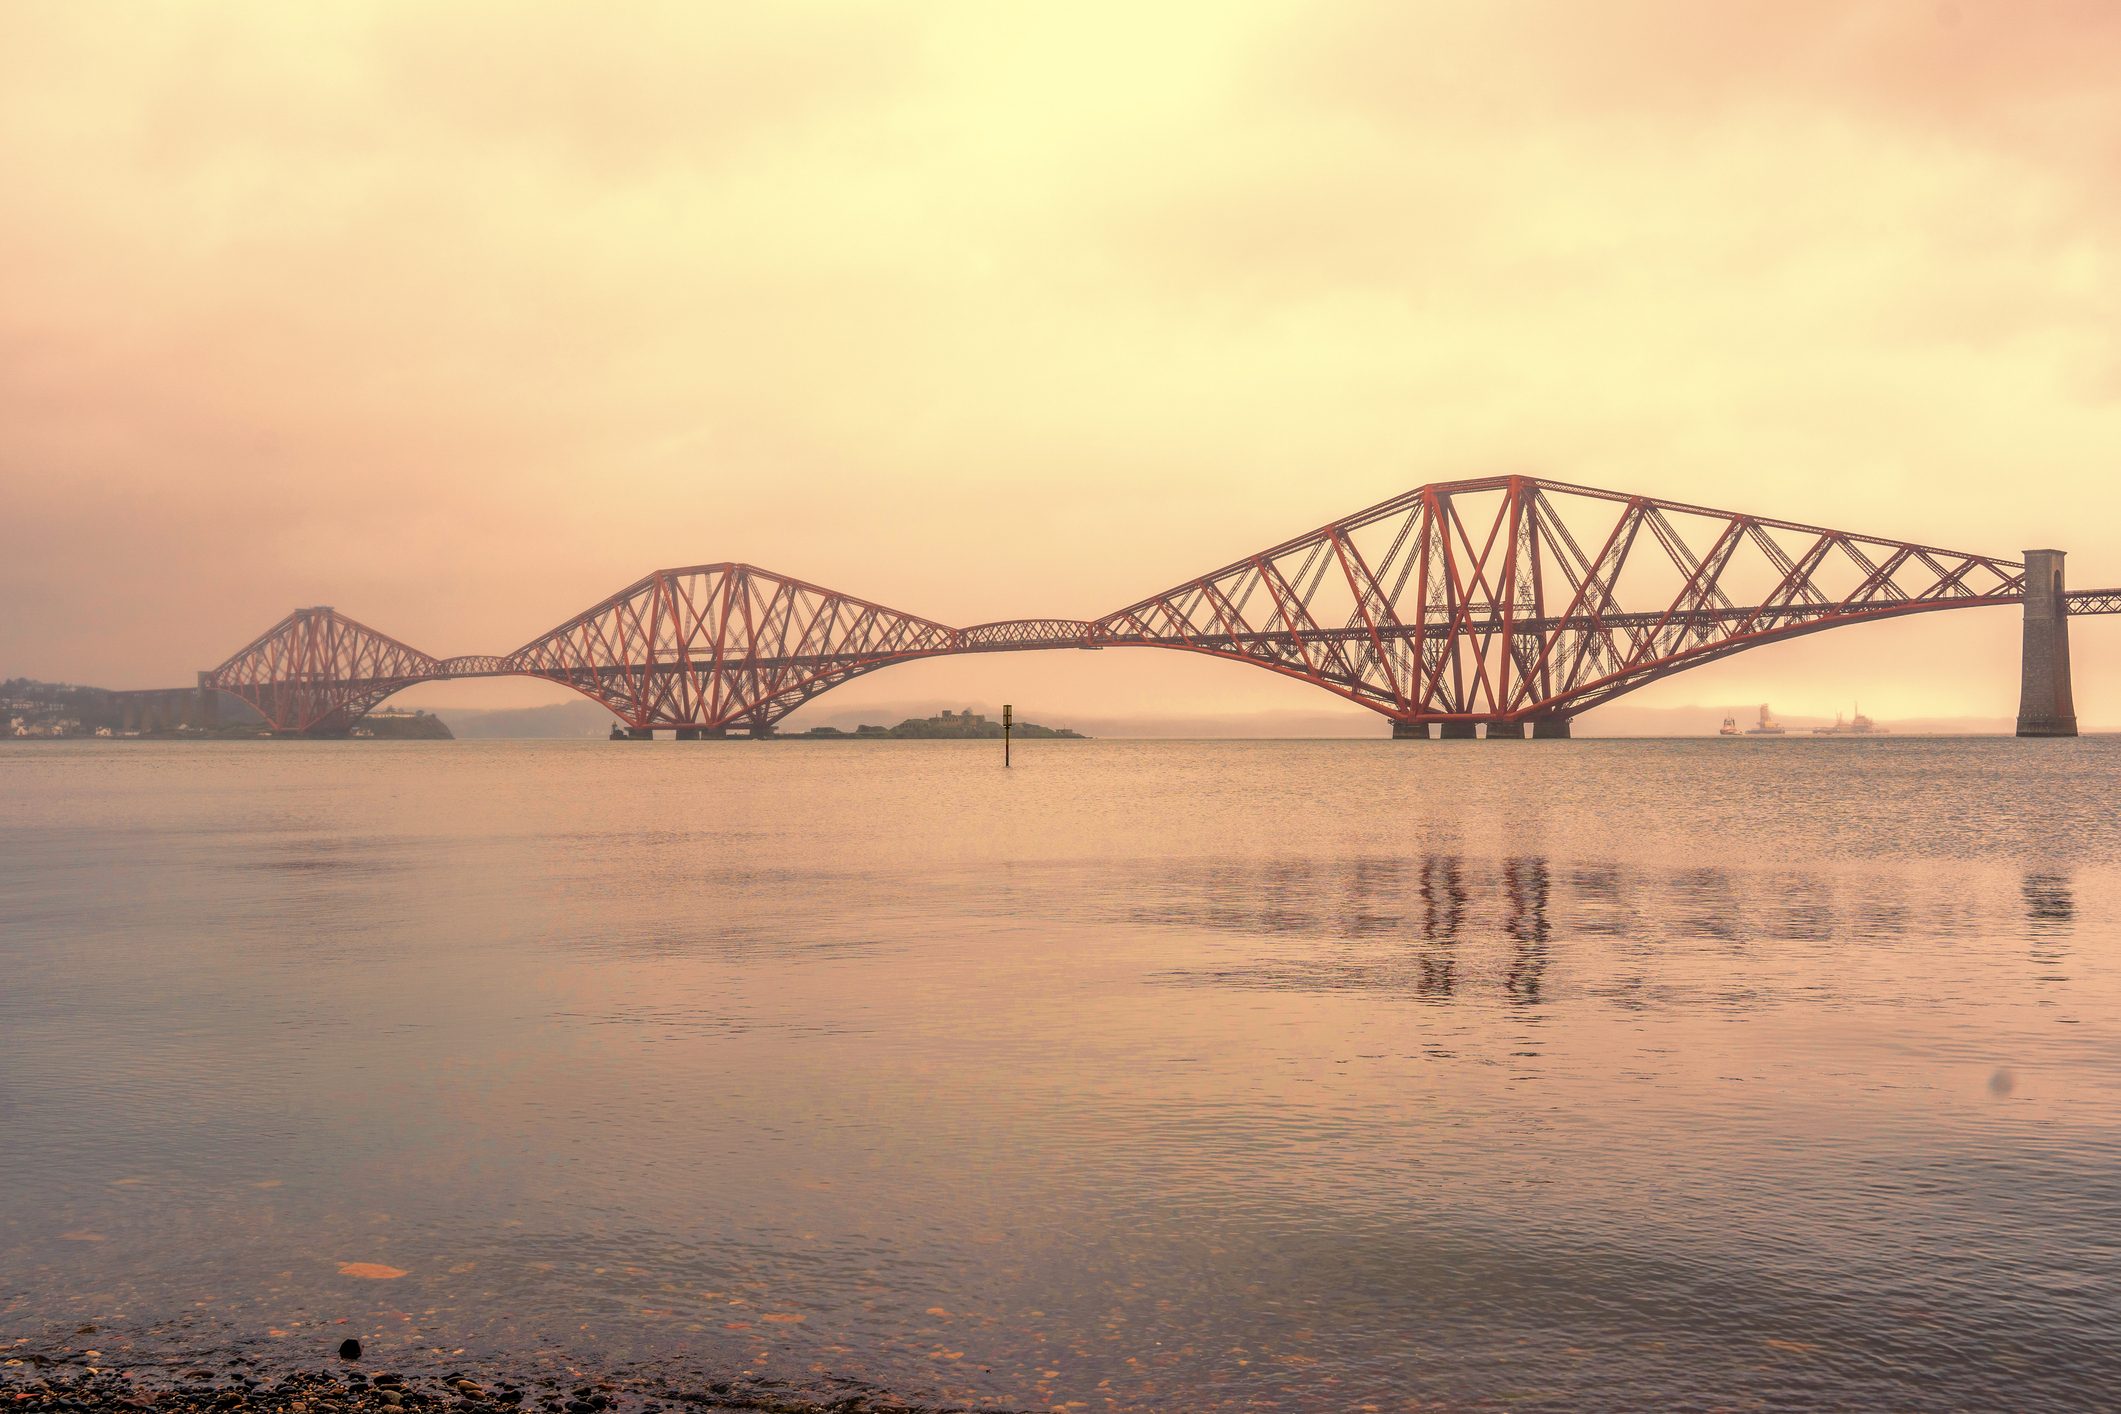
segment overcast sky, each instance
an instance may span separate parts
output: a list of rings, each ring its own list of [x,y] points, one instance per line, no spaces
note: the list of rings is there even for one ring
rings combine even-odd
[[[1513,470],[2000,554],[2060,544],[2078,586],[2121,584],[2121,6],[2104,0],[1698,3],[848,5],[14,4],[0,8],[0,672],[137,687],[188,682],[296,604],[327,603],[434,654],[507,651],[657,565],[745,559],[947,622],[1098,614],[1418,483]],[[2006,715],[2016,704],[2017,622],[2008,610],[1936,616],[1768,648],[1647,689],[1641,701]],[[1037,717],[1335,708],[1328,696],[1250,669],[1171,653],[954,659],[876,674],[819,702],[1036,703]],[[2079,712],[2121,726],[2121,620],[2077,624]],[[409,701],[496,700],[445,684]]]

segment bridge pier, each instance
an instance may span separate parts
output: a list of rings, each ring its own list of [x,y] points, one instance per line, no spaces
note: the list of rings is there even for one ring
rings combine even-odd
[[[1512,721],[1490,721],[1487,725],[1486,740],[1530,740],[1569,739],[1571,735],[1569,718],[1531,718]]]
[[[627,732],[627,739],[637,741],[648,741],[653,740],[653,729],[644,727],[628,727]]]
[[[219,726],[219,693],[203,683],[196,688],[177,688],[122,691],[112,694],[118,714],[119,730],[149,734],[168,733],[184,727],[210,729]]]
[[[1487,740],[1566,740],[1571,738],[1571,720],[1567,717],[1521,719],[1517,721],[1489,721],[1485,723]],[[1438,740],[1473,740],[1478,736],[1483,723],[1472,720],[1447,720],[1436,723]],[[1392,740],[1430,740],[1430,723],[1396,721],[1392,722]]]
[[[2063,550],[2026,550],[2025,571],[2021,698],[2015,734],[2020,737],[2073,737],[2077,735],[2070,671],[2067,610],[2063,573]]]

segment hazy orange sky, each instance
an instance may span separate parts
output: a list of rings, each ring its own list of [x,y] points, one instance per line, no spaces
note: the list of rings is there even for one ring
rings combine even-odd
[[[0,672],[128,687],[186,683],[297,604],[327,603],[434,654],[507,651],[657,565],[744,559],[955,624],[1034,614],[1091,617],[1421,482],[1514,470],[1995,553],[2062,545],[2076,586],[2121,585],[2121,4],[2061,2],[1045,5],[14,4],[0,25]],[[1788,711],[2009,715],[2016,703],[2016,613],[1984,610],[1846,631],[1751,653],[1637,693],[1641,704],[1774,702]],[[1274,675],[1184,654],[978,656],[893,669],[826,696],[790,725],[879,703],[1016,703],[1035,718],[1304,710],[1374,718]],[[2076,623],[2079,714],[2121,725],[2121,621]],[[400,702],[545,701],[564,689],[441,684]]]

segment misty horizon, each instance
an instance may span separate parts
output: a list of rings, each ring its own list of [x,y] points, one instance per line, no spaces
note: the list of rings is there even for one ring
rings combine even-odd
[[[0,1],[0,1320],[0,1409],[10,1414],[1340,1414],[1411,1410],[1970,1409],[2080,1414],[2121,1396],[2121,0],[891,0]]]
[[[0,127],[36,138],[0,147],[0,175],[31,220],[0,224],[14,298],[0,305],[0,663],[31,676],[139,689],[187,684],[297,605],[328,604],[429,653],[504,652],[656,566],[746,560],[947,623],[1099,613],[1423,483],[1509,471],[1997,555],[2062,546],[2076,585],[2121,584],[2121,360],[2121,261],[2109,161],[2121,115],[2103,58],[2121,39],[2111,7],[1737,7],[1719,17],[1646,7],[1630,22],[1558,8],[1309,7],[1266,1],[1217,7],[1214,25],[1082,6],[1014,28],[966,11],[656,12],[626,29],[559,7],[490,27],[488,9],[142,11],[113,56],[93,6],[14,9],[0,21]],[[1877,715],[2007,716],[2017,625],[1996,612],[1857,628],[1745,654],[1641,691],[1644,704],[1863,699]],[[1080,716],[1113,699],[1278,712],[1318,705],[1271,675],[1134,658],[1119,666],[1012,666],[1009,689]],[[2121,702],[2114,620],[2080,623],[2079,697]],[[919,696],[1006,695],[983,660],[920,668]],[[1453,51],[1512,54],[1475,83]]]

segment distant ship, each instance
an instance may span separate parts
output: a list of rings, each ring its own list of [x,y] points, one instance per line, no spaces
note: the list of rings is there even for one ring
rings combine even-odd
[[[1727,715],[1720,728],[1718,734],[1722,736],[1737,736],[1741,734],[1740,729],[1734,716]]]
[[[1876,726],[1873,720],[1861,713],[1860,704],[1851,721],[1844,722],[1838,711],[1833,726],[1812,729],[1815,735],[1861,735],[1888,734],[1888,729]]]
[[[1746,728],[1743,735],[1785,735],[1785,730],[1781,724],[1773,718],[1768,704],[1762,703],[1759,707],[1757,725]]]

